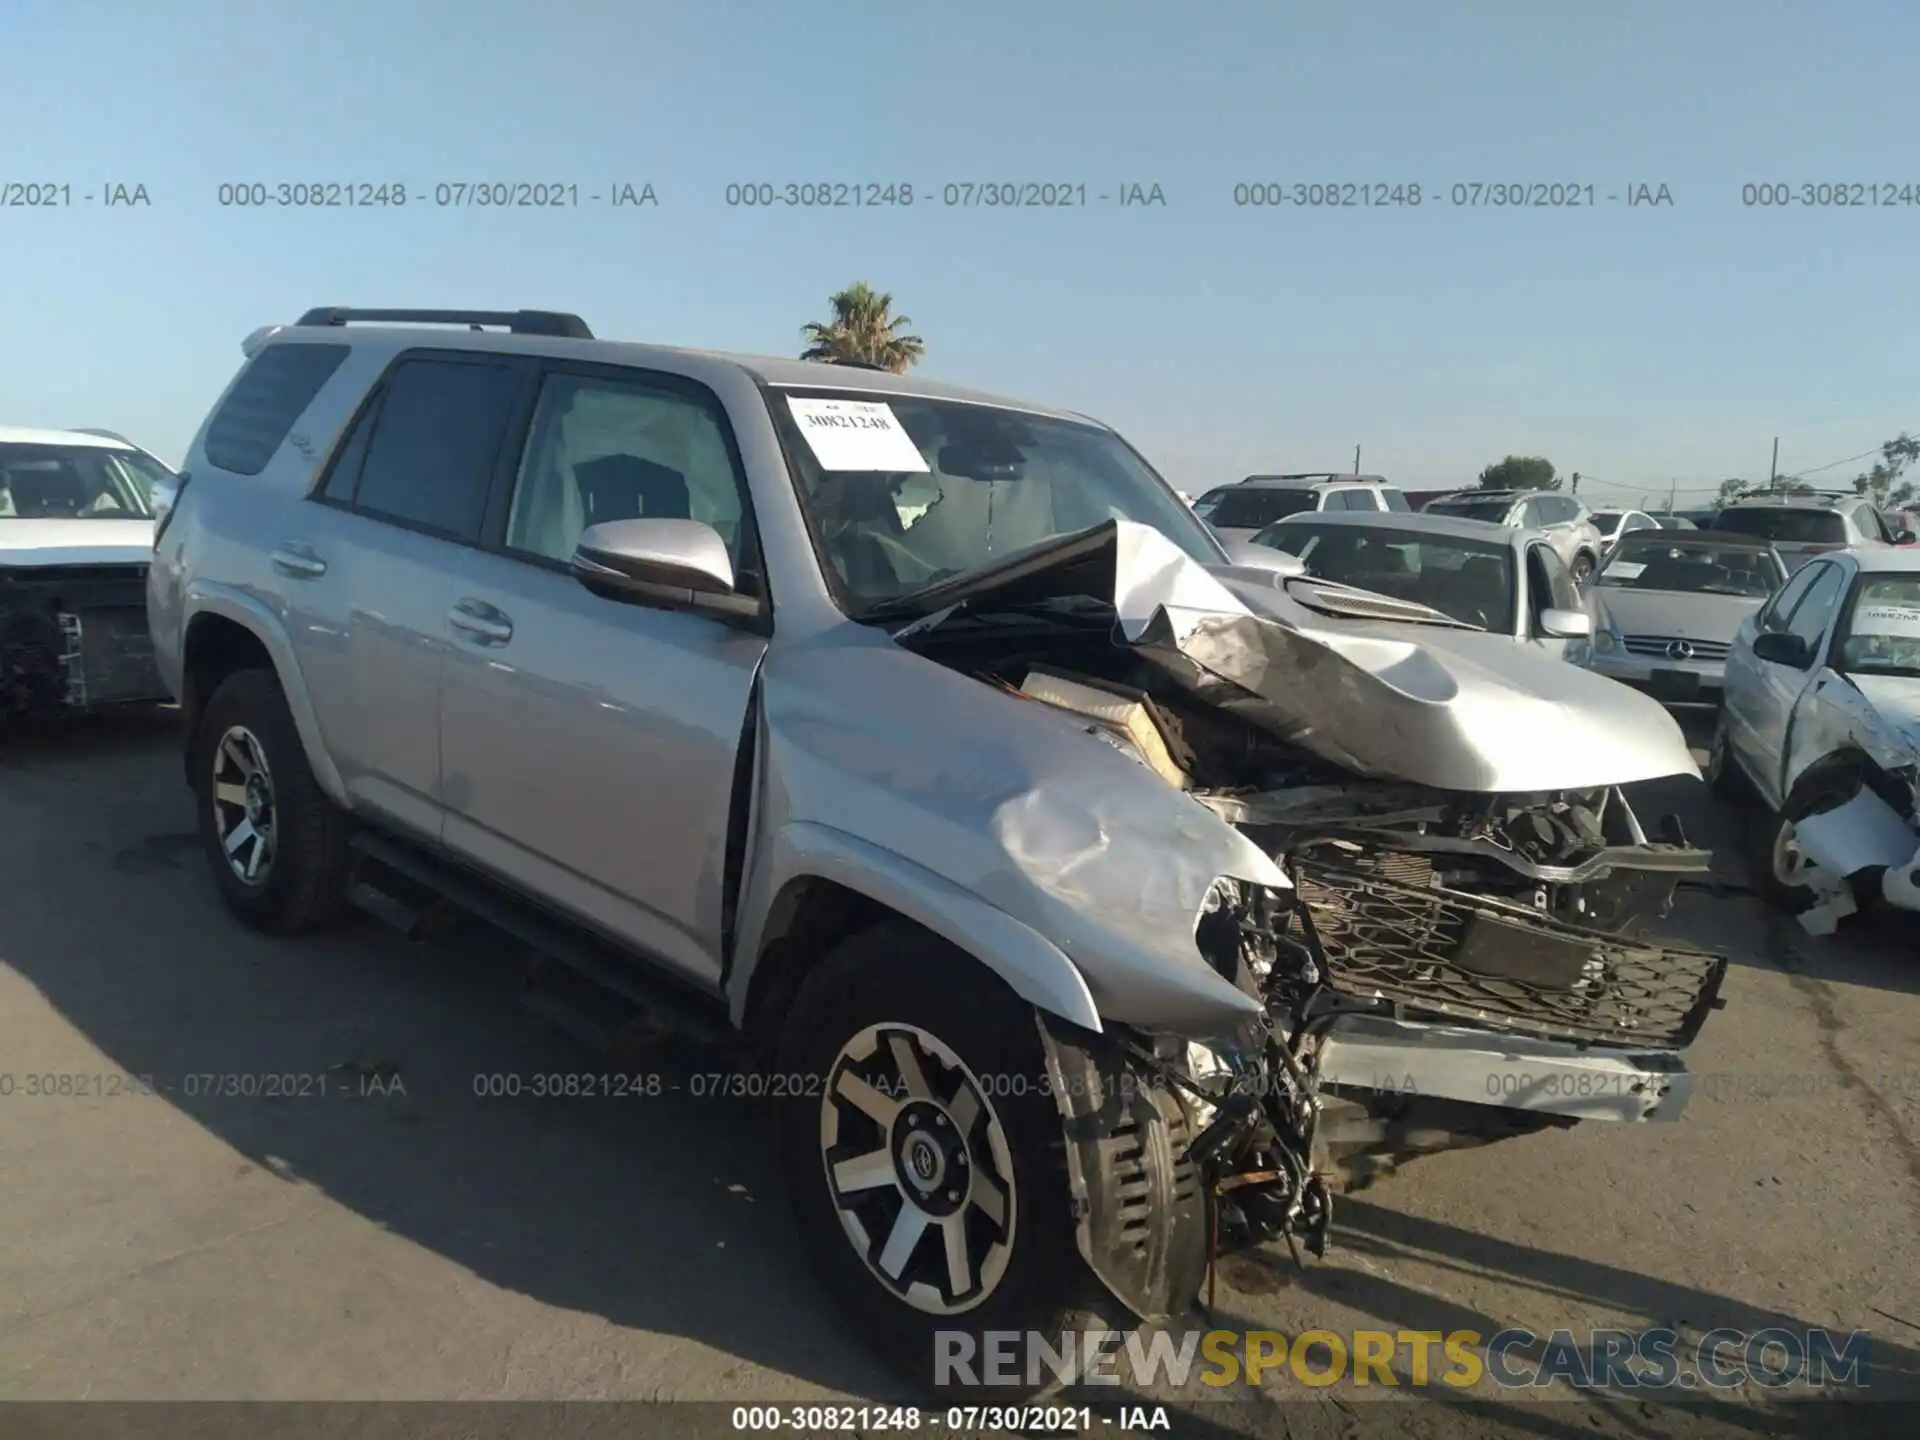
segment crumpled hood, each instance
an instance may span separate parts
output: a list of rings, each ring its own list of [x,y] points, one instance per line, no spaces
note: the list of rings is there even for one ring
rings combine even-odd
[[[1699,771],[1677,722],[1655,699],[1506,637],[1443,626],[1328,617],[1295,598],[1314,593],[1311,580],[1229,584],[1150,527],[1117,520],[1026,552],[1001,565],[947,582],[887,607],[931,627],[958,606],[979,610],[1079,595],[1113,604],[1120,635],[1185,689],[1357,774],[1458,791],[1505,793],[1595,788]]]
[[[151,519],[99,519],[77,518],[55,519],[0,517],[0,565],[15,567],[148,563],[152,555],[154,523]]]

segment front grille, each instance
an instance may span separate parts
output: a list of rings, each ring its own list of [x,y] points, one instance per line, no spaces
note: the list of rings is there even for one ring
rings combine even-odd
[[[1723,660],[1729,652],[1730,644],[1725,642],[1669,636],[1645,635],[1627,635],[1624,640],[1625,648],[1631,653],[1644,656],[1666,658],[1683,658],[1668,655],[1670,647],[1681,645],[1691,647],[1691,658],[1699,660]]]
[[[1330,988],[1360,998],[1389,1001],[1430,1017],[1469,1021],[1550,1038],[1611,1044],[1683,1047],[1694,1039],[1722,985],[1727,961],[1709,953],[1586,930],[1555,921],[1525,907],[1441,888],[1419,888],[1325,860],[1324,854],[1294,858],[1293,877],[1325,952]]]

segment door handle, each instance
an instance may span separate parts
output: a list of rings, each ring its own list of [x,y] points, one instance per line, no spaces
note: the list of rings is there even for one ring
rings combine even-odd
[[[288,543],[274,550],[270,556],[270,563],[276,571],[291,578],[306,579],[317,578],[326,574],[327,564],[308,546],[301,543]]]
[[[512,638],[513,630],[510,618],[496,608],[478,600],[464,599],[454,605],[448,614],[449,623],[457,630],[484,644],[498,645],[507,643]]]

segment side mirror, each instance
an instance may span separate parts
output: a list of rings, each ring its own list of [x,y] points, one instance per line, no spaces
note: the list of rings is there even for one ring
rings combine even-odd
[[[1900,529],[1895,536],[1895,545],[1911,545],[1920,540],[1910,529]]]
[[[1591,638],[1593,631],[1592,617],[1586,611],[1555,608],[1549,608],[1542,611],[1540,617],[1540,629],[1546,637],[1574,640]]]
[[[740,594],[726,543],[711,525],[693,520],[640,518],[605,522],[588,527],[579,538],[570,565],[572,575],[591,591],[612,600],[732,616],[758,616],[762,608],[757,598]]]
[[[1758,635],[1753,642],[1753,653],[1756,659],[1803,670],[1809,668],[1812,658],[1810,647],[1801,637],[1784,631],[1767,631]]]

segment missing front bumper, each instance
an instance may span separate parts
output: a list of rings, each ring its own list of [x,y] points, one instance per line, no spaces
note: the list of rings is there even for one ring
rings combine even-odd
[[[135,565],[0,572],[0,714],[33,714],[169,699],[155,660],[144,607],[144,568]]]

